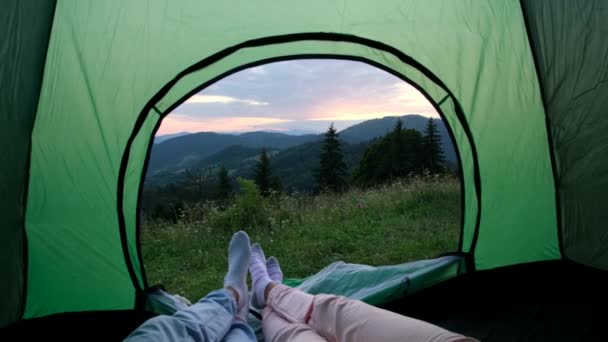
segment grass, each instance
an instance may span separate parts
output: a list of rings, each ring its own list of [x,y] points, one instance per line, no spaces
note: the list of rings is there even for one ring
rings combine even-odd
[[[384,187],[367,190],[354,189],[342,195],[323,194],[318,196],[298,195],[285,195],[264,203],[269,222],[247,230],[253,242],[260,242],[268,257],[274,254],[280,261],[286,278],[299,278],[312,275],[334,261],[340,260],[350,263],[377,265],[395,264],[435,257],[442,252],[457,250],[460,220],[459,185],[457,178],[437,177],[395,183]],[[199,206],[198,215],[187,213],[178,224],[170,224],[163,222],[145,222],[142,228],[142,250],[148,279],[151,285],[162,284],[171,292],[196,300],[210,291],[221,287],[227,267],[227,247],[231,236],[239,227],[232,230],[218,228],[213,217],[223,214],[207,206]]]

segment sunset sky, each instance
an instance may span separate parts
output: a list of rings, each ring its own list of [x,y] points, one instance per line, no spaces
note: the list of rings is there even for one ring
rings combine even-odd
[[[332,121],[339,130],[368,119],[407,114],[417,114],[438,117],[433,107],[416,89],[397,78],[379,69],[359,62],[336,60],[296,60],[269,64],[245,70],[232,75],[199,92],[173,111],[162,123],[157,135],[176,133],[209,131],[218,132],[240,132],[260,130],[268,130],[305,133],[323,132]]]

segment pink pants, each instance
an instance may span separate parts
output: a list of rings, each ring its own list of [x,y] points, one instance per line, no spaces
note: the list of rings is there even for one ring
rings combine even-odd
[[[411,341],[419,342],[430,341],[435,342],[446,341],[455,342],[476,341],[476,340],[459,335],[422,321],[400,315],[374,307],[359,301],[333,295],[311,295],[284,285],[278,285],[269,292],[266,306],[263,312],[263,329],[266,341],[270,342],[281,341]]]

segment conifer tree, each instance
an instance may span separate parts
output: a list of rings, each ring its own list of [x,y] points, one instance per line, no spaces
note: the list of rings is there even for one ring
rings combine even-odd
[[[390,178],[393,179],[406,176],[411,163],[406,144],[407,136],[407,131],[403,126],[402,118],[398,118],[394,127],[391,137],[389,156],[386,158],[390,164],[388,172]]]
[[[354,178],[355,182],[364,187],[377,185],[407,177],[412,174],[416,174],[420,173],[421,169],[423,142],[423,137],[417,130],[404,128],[401,120],[397,120],[394,129],[384,137],[371,143],[364,153],[357,169],[354,174]]]
[[[272,189],[274,179],[270,165],[270,161],[268,157],[267,153],[264,148],[261,153],[258,161],[255,168],[254,175],[254,181],[258,188],[261,194],[265,197],[270,195]]]
[[[422,157],[423,159],[423,168],[433,174],[440,173],[444,171],[445,160],[441,146],[441,139],[438,132],[437,127],[432,118],[429,118],[426,125],[424,135],[424,153]]]
[[[218,199],[225,201],[231,196],[233,191],[231,182],[228,173],[228,171],[223,164],[218,174]]]
[[[342,192],[347,189],[347,171],[342,150],[338,139],[339,135],[337,131],[332,123],[324,135],[324,141],[320,157],[320,165],[316,179],[317,183],[317,191],[325,191]]]

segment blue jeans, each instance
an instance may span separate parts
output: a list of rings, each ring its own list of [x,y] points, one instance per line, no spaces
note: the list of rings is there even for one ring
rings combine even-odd
[[[127,337],[125,341],[195,341],[199,342],[225,341],[229,342],[242,341],[257,341],[252,329],[247,323],[234,319],[237,312],[237,304],[233,295],[225,289],[221,289],[212,292],[195,304],[178,311],[171,315],[160,315],[145,322]]]

